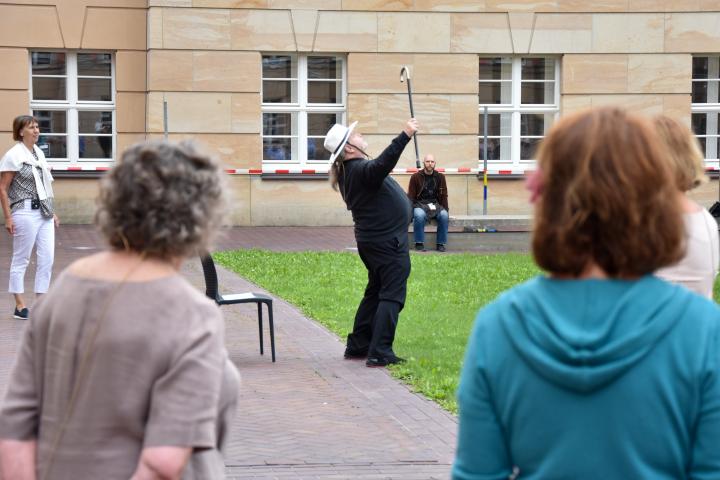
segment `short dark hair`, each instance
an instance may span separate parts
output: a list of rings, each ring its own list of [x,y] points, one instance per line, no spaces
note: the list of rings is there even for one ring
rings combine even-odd
[[[559,120],[539,148],[538,159],[542,188],[536,204],[532,244],[533,255],[539,266],[549,272],[578,276],[591,260],[612,277],[629,277],[647,274],[678,261],[684,253],[684,228],[678,194],[666,148],[650,121],[617,108],[607,107],[577,113]]]
[[[21,141],[22,137],[20,134],[21,130],[25,128],[29,124],[34,123],[38,123],[37,119],[30,115],[21,115],[16,117],[13,121],[13,139],[16,141]]]
[[[153,257],[165,259],[190,256],[199,248],[205,248],[221,223],[224,194],[222,172],[217,162],[213,158],[199,152],[191,141],[178,144],[157,141],[137,144],[127,149],[120,160],[101,182],[95,221],[113,249],[128,249]]]

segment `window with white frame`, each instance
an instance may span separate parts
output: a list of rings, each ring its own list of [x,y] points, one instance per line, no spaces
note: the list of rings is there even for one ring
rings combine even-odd
[[[718,159],[720,150],[720,131],[719,127],[720,107],[720,56],[693,56],[692,85],[692,128],[702,146],[706,160],[706,165],[710,167],[719,167]]]
[[[113,54],[104,52],[32,51],[30,55],[31,80],[30,91],[32,113],[38,120],[41,134],[38,144],[50,163],[86,166],[103,166],[113,161],[115,148],[115,99]]]
[[[479,57],[479,157],[481,169],[484,158],[485,129],[484,112],[487,106],[487,162],[495,168],[505,169],[522,168],[534,162],[536,147],[549,129],[559,111],[559,61],[553,57]]]
[[[310,168],[323,171],[328,169],[329,153],[323,148],[324,136],[334,123],[344,123],[346,111],[346,62],[343,56],[334,55],[264,54],[262,58],[262,120],[263,164],[281,168]]]

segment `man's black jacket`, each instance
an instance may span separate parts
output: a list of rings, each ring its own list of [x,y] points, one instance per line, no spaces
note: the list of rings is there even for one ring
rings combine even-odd
[[[358,242],[381,242],[397,236],[407,236],[407,229],[412,217],[411,204],[405,192],[395,180],[388,176],[397,163],[401,154],[410,139],[404,132],[395,138],[387,148],[377,158],[370,160],[358,158],[345,160],[344,167],[338,177],[338,186],[348,209],[351,210],[355,228],[355,237]]]

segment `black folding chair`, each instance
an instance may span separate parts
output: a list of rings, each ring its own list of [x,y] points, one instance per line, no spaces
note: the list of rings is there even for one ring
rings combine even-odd
[[[264,353],[263,346],[263,327],[262,304],[267,305],[270,336],[272,363],[276,361],[275,348],[273,313],[272,298],[265,294],[248,292],[237,294],[221,295],[219,292],[218,280],[215,265],[211,255],[207,252],[201,252],[200,256],[203,269],[206,287],[206,296],[213,300],[220,306],[232,304],[253,303],[257,303],[259,332],[260,351],[261,355]]]

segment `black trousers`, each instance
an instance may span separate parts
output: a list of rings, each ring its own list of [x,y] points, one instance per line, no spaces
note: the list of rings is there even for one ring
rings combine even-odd
[[[347,351],[358,354],[367,352],[370,357],[394,356],[392,347],[399,316],[405,302],[407,289],[407,280],[411,270],[407,234],[381,242],[357,242],[360,257],[368,271],[368,281],[363,298],[357,310],[352,333],[347,336]]]

